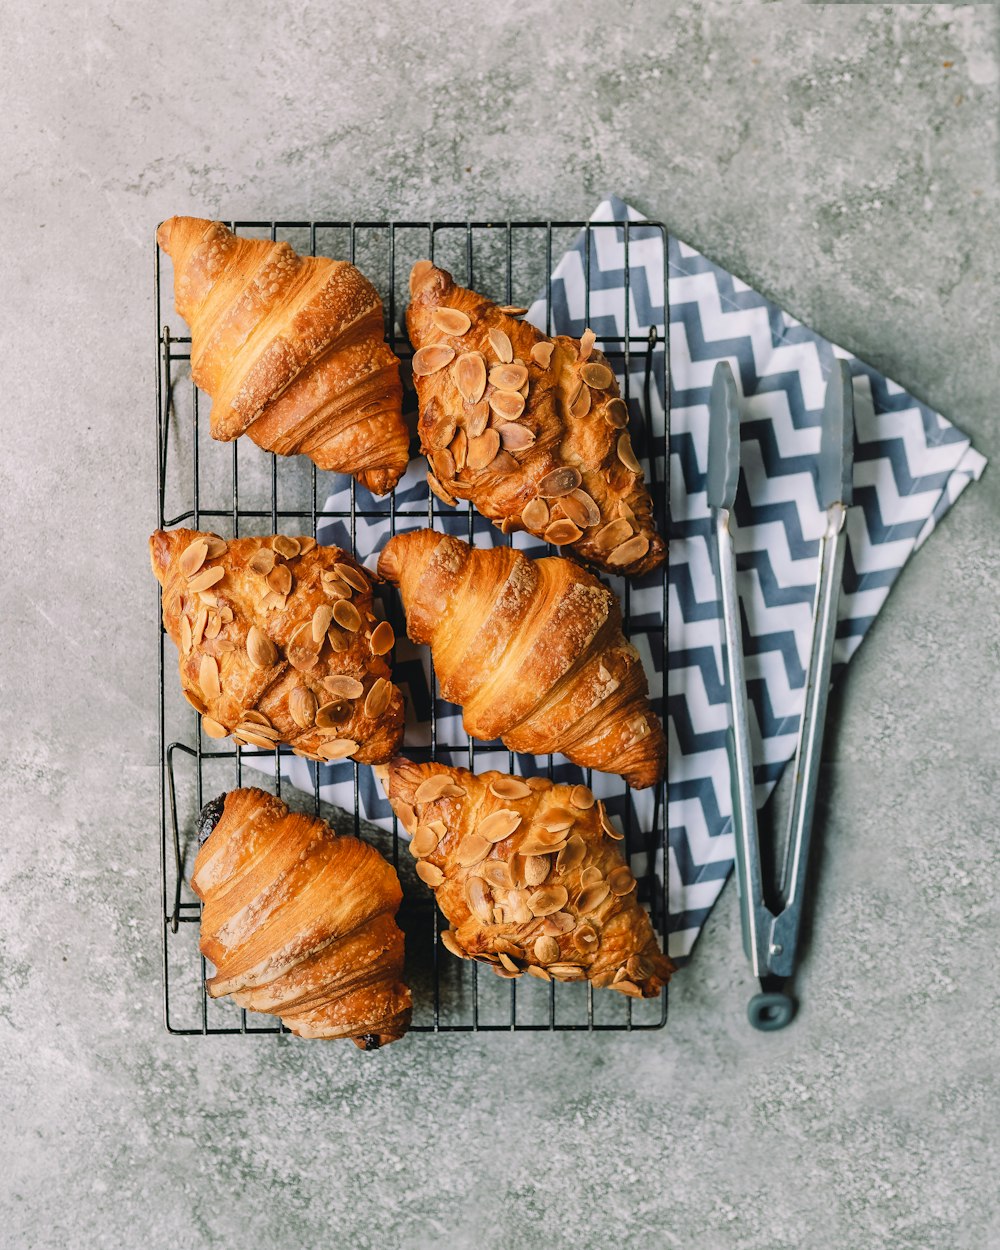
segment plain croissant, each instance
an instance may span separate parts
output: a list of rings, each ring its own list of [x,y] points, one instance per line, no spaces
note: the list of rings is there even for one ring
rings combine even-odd
[[[403,982],[404,938],[394,919],[403,895],[396,872],[373,847],[353,837],[338,837],[323,820],[287,810],[286,804],[258,789],[238,789],[208,807],[206,823],[217,822],[198,853],[190,883],[203,904],[200,949],[216,970],[205,986],[211,997],[229,996],[246,1010],[278,1016],[293,1033],[306,1038],[351,1038],[361,1049],[373,1049],[404,1036],[411,1020],[411,994]]]
[[[498,975],[511,978],[525,972],[546,980],[589,980],[596,986],[609,986],[635,998],[655,996],[674,970],[661,950],[647,914],[636,898],[636,881],[616,845],[620,836],[587,786],[556,785],[544,778],[521,779],[497,772],[478,774],[436,763],[416,764],[402,757],[376,769],[395,812],[411,836],[409,844],[420,878],[434,890],[437,903],[452,927],[442,934],[442,942],[453,954],[490,963]]]
[[[245,433],[261,447],[284,455],[304,453],[321,469],[352,474],[373,493],[382,494],[394,487],[408,464],[409,435],[401,416],[399,362],[384,340],[383,307],[374,287],[351,263],[297,254],[288,243],[237,237],[220,222],[176,216],[163,223],[156,234],[161,247],[173,258],[175,307],[191,328],[191,367],[193,380],[212,397],[211,430],[213,438],[228,442]]]
[[[213,534],[179,529],[155,532],[149,541],[153,570],[162,586],[163,626],[178,647],[180,680],[185,696],[201,715],[205,733],[218,739],[230,733],[237,742],[271,750],[277,742],[290,743],[296,753],[319,762],[350,757],[365,763],[386,761],[398,748],[403,734],[403,701],[385,657],[394,643],[392,627],[373,616],[371,577],[341,548],[318,546],[313,538],[280,535],[224,540]]]
[[[651,500],[627,430],[628,412],[606,358],[594,348],[594,333],[588,329],[581,340],[548,336],[471,290],[458,286],[448,272],[420,260],[411,273],[407,328],[414,349],[413,372],[420,406],[419,436],[433,470],[428,479],[433,491],[448,504],[465,498],[506,533],[522,529],[555,545],[569,547],[581,557],[605,570],[635,574],[648,572],[663,562],[667,547],[655,528]]]
[[[634,788],[650,787],[662,777],[667,751],[662,725],[649,704],[647,682],[639,654],[623,636],[619,600],[596,578],[572,561],[556,557],[532,560],[512,548],[473,549],[457,538],[424,530],[397,535],[382,549],[378,573],[400,587],[410,639],[431,646],[433,663],[443,697],[462,706],[465,729],[474,737],[490,740],[499,737],[513,751],[541,754],[558,751],[579,765],[622,775]]]

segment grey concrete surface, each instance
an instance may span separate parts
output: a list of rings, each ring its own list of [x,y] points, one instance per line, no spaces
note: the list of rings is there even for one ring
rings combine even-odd
[[[977,1249],[1000,1244],[997,1071],[998,482],[996,467],[964,499],[902,578],[837,699],[838,731],[829,746],[819,895],[798,1023],[780,1036],[753,1035],[742,1015],[749,990],[730,888],[673,992],[668,1030],[649,1036],[415,1038],[372,1057],[347,1046],[168,1038],[160,1026],[152,592],[144,542],[153,522],[150,238],[164,215],[581,215],[613,189],[944,410],[999,461],[998,16],[988,5],[828,5],[524,0],[518,5],[391,0],[347,4],[7,2],[2,17],[0,393],[4,758],[0,771],[0,1244],[12,1247],[624,1247]]]

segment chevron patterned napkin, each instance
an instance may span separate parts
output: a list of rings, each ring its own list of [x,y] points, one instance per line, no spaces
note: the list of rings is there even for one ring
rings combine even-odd
[[[670,471],[671,475],[670,602],[668,681],[670,952],[677,959],[687,956],[733,865],[729,767],[725,745],[728,711],[721,660],[722,626],[710,548],[710,519],[704,495],[709,387],[716,362],[728,359],[743,393],[743,477],[736,506],[739,579],[759,807],[765,802],[794,753],[809,646],[817,544],[824,525],[813,482],[827,374],[835,357],[849,361],[855,380],[857,440],[856,481],[835,662],[840,667],[853,655],[904,565],[969,482],[980,477],[986,462],[961,431],[872,368],[816,334],[694,249],[669,238]],[[664,326],[663,237],[659,229],[630,227],[627,282],[622,228],[590,230],[590,323],[598,336],[623,335],[626,291],[633,337]],[[427,745],[433,687],[427,653],[399,639],[393,675],[408,694],[407,746]],[[552,331],[579,336],[585,327],[586,237],[582,235],[553,271]],[[633,641],[644,657],[654,701],[662,700],[664,660],[658,641],[661,594],[655,577],[631,586],[629,612]],[[661,816],[649,791],[623,798],[620,783],[594,775],[593,787],[616,816],[641,829],[657,828]],[[453,762],[469,765],[458,709],[436,700],[438,757],[453,749]],[[322,798],[350,809],[354,806],[353,766],[343,762],[320,768]],[[642,394],[645,358],[630,366],[634,440],[652,482],[664,482],[662,457],[648,458],[634,397]],[[392,815],[369,769],[360,769],[359,814],[387,826]],[[389,533],[388,517],[358,523],[357,556],[371,566]],[[396,491],[397,507],[427,506],[423,461],[415,461]],[[640,214],[615,197],[601,202],[592,221],[643,221]],[[283,756],[283,768],[293,784],[311,792],[314,764]],[[346,526],[332,519],[319,527],[320,542],[350,543]],[[477,516],[471,526],[478,545],[505,540]],[[458,512],[439,523],[468,539],[470,520]],[[477,768],[508,767],[503,749],[477,758]],[[664,414],[654,392],[649,417],[654,435],[663,430]],[[544,298],[533,305],[527,318],[544,329],[548,311]],[[557,757],[555,776],[576,779],[577,769]],[[327,500],[327,510],[346,506],[347,484]],[[526,756],[516,770],[531,774],[537,762]],[[641,852],[632,862],[640,881],[646,866]],[[517,545],[532,552],[534,544],[517,535]]]

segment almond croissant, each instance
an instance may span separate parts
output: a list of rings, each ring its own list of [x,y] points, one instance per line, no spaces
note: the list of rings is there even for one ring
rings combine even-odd
[[[540,754],[559,752],[581,766],[622,775],[635,789],[651,786],[662,777],[667,752],[662,726],[649,704],[647,682],[639,654],[623,635],[619,600],[599,580],[572,561],[556,557],[533,560],[511,548],[474,549],[456,538],[425,530],[397,535],[385,545],[378,563],[379,574],[400,587],[410,639],[431,646],[433,663],[443,697],[462,706],[465,730],[474,737],[489,740],[499,737],[513,751]]]
[[[373,617],[371,579],[351,557],[337,547],[317,546],[314,538],[279,536],[224,540],[212,534],[181,529],[155,532],[149,541],[153,570],[161,584],[164,627],[178,647],[181,684],[186,698],[201,715],[206,734],[268,749],[278,742],[291,743],[295,753],[320,762],[348,757],[367,763],[385,761],[397,750],[403,734],[403,701],[385,658],[394,643],[392,627]]]
[[[408,464],[409,435],[401,416],[402,392],[397,358],[385,343],[382,305],[376,290],[352,264],[324,257],[299,256],[288,243],[237,237],[220,222],[175,216],[158,227],[159,244],[173,259],[176,310],[191,326],[191,368],[193,380],[212,397],[211,434],[226,442],[246,433],[261,447],[285,455],[304,453],[321,469],[353,474],[368,489],[380,495],[393,488]]]
[[[636,881],[615,843],[620,836],[587,786],[556,785],[544,778],[522,779],[492,771],[479,775],[435,763],[417,764],[400,757],[376,769],[395,812],[411,836],[409,845],[421,879],[435,891],[437,903],[452,927],[442,934],[442,942],[453,954],[490,963],[499,976],[532,975],[547,980],[590,980],[596,987],[609,986],[633,997],[653,997],[668,980],[673,966],[662,953],[647,914],[635,897]]]
[[[555,545],[568,546],[582,558],[606,570],[635,574],[648,572],[663,562],[667,547],[655,528],[651,500],[627,430],[628,412],[606,358],[594,349],[594,332],[586,331],[582,341],[563,336],[551,338],[474,292],[457,285],[449,273],[421,260],[411,272],[407,328],[414,349],[413,372],[420,406],[419,436],[433,471],[427,478],[434,492],[448,504],[465,498],[507,533],[522,529]]]
[[[211,997],[229,996],[246,1010],[279,1016],[292,1032],[304,1038],[350,1038],[362,1049],[373,1049],[402,1037],[411,1022],[411,994],[403,982],[404,938],[394,919],[403,894],[395,871],[373,847],[353,837],[338,837],[323,820],[290,811],[280,800],[258,789],[239,789],[208,805],[206,817],[217,822],[197,855],[190,884],[203,903],[200,949],[217,971],[205,984]]]

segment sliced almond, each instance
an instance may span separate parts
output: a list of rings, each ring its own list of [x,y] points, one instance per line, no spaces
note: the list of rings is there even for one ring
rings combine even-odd
[[[199,610],[195,618],[192,628],[192,648],[198,647],[202,641],[208,618],[208,609],[203,606]]]
[[[531,855],[523,858],[522,869],[524,884],[532,888],[541,886],[549,874],[552,862],[551,857],[547,855]]]
[[[463,838],[456,852],[456,860],[459,865],[465,867],[470,867],[482,861],[489,854],[490,844],[487,839],[476,833],[472,833]]]
[[[332,572],[324,571],[321,575],[321,584],[325,594],[330,598],[339,599],[351,599],[354,590],[336,574]]]
[[[469,410],[466,421],[466,433],[469,441],[482,434],[488,426],[492,412],[487,401],[484,399]]]
[[[554,807],[537,819],[537,823],[540,828],[549,832],[559,832],[569,829],[578,818],[577,813],[566,808]]]
[[[458,429],[449,447],[455,464],[456,474],[460,474],[466,465],[468,446],[468,436],[464,430]]]
[[[290,570],[285,564],[276,564],[265,577],[268,587],[274,592],[281,595],[289,595],[292,585],[292,575]]]
[[[480,821],[476,829],[477,834],[491,844],[499,842],[510,836],[521,825],[522,817],[518,812],[508,809],[499,809]]]
[[[317,706],[317,701],[315,696],[309,688],[302,684],[293,688],[289,696],[288,705],[289,714],[297,726],[302,729],[310,729],[314,723]]]
[[[530,356],[532,361],[544,369],[548,368],[551,361],[554,345],[551,341],[543,341],[533,345],[530,352]]]
[[[576,924],[576,918],[568,912],[558,911],[546,917],[542,926],[543,934],[554,936],[572,931]]]
[[[289,663],[298,671],[307,672],[314,668],[318,660],[319,649],[312,637],[311,622],[304,622],[294,630],[286,646],[286,655]]]
[[[481,869],[482,876],[494,887],[502,889],[511,889],[515,885],[509,861],[491,859],[484,862]]]
[[[506,305],[498,306],[498,311],[507,315],[515,317],[523,316],[528,310],[525,306]]]
[[[486,468],[497,454],[500,448],[500,439],[496,430],[488,429],[478,437],[469,439],[467,462],[468,468],[474,472],[478,472]]]
[[[528,908],[535,917],[544,917],[561,910],[568,900],[568,892],[564,886],[556,886],[544,887],[531,893],[527,900]]]
[[[449,307],[442,307],[434,310],[431,315],[431,321],[441,332],[454,337],[462,337],[470,328],[472,323],[468,315],[461,310]]]
[[[621,865],[613,870],[608,876],[607,881],[613,895],[621,897],[629,894],[636,886],[637,882],[630,869],[627,865]]]
[[[451,376],[459,392],[468,403],[477,404],[482,397],[487,383],[487,372],[484,358],[477,352],[466,352],[459,356],[452,367]]]
[[[215,640],[220,634],[222,627],[222,622],[220,617],[214,614],[209,616],[205,629],[205,638],[211,640]]]
[[[616,841],[620,841],[624,839],[624,834],[618,831],[609,817],[605,808],[601,805],[600,815],[602,828],[609,837]]]
[[[269,547],[262,547],[252,556],[248,563],[249,570],[262,576],[266,576],[274,567],[276,560],[275,552]]]
[[[627,521],[635,528],[637,524],[634,512],[625,499],[618,500],[618,516]]]
[[[362,622],[359,612],[351,602],[346,600],[336,600],[332,608],[332,615],[337,624],[349,632],[357,632],[361,627]]]
[[[490,344],[500,361],[504,363],[510,363],[513,359],[513,348],[509,337],[503,329],[491,328],[488,332],[488,337]]]
[[[235,731],[245,744],[257,747],[266,750],[273,750],[277,744],[267,736],[259,732],[255,727],[242,725],[238,725]]]
[[[272,666],[278,661],[278,652],[273,642],[256,625],[252,625],[248,631],[246,642],[246,650],[251,663],[258,668],[267,668]]]
[[[568,963],[554,963],[549,965],[547,969],[553,978],[564,981],[585,979],[585,971],[582,966]]]
[[[221,695],[221,686],[218,663],[214,657],[209,655],[202,655],[199,672],[199,684],[207,702],[217,698]]]
[[[547,526],[550,516],[549,508],[544,500],[536,498],[532,500],[526,505],[521,514],[521,521],[528,530],[536,533],[541,531]]]
[[[441,932],[440,936],[441,944],[452,954],[459,958],[467,959],[468,955],[459,943],[455,931],[451,929],[446,929]]]
[[[300,552],[300,543],[298,539],[284,535],[275,535],[272,540],[273,549],[281,556],[286,559],[292,559],[298,556]]]
[[[415,870],[418,877],[431,888],[436,888],[441,885],[444,880],[444,875],[440,868],[424,860],[420,860],[416,865]]]
[[[591,394],[588,388],[581,383],[580,387],[568,405],[568,410],[571,416],[576,419],[582,419],[590,413],[592,402]]]
[[[338,628],[331,627],[327,634],[328,641],[332,651],[339,654],[349,650],[349,642]]]
[[[430,458],[436,475],[439,481],[443,482],[453,480],[456,473],[456,467],[454,459],[447,447],[441,450],[435,451]]]
[[[527,974],[544,981],[551,981],[552,979],[546,969],[532,964],[526,968]]]
[[[538,483],[537,492],[540,497],[548,499],[557,498],[569,494],[581,486],[582,476],[579,470],[573,466],[564,466],[548,472]]]
[[[206,538],[200,537],[190,542],[181,555],[179,561],[180,571],[188,578],[193,578],[201,568],[207,557],[209,544]]]
[[[358,592],[364,592],[370,589],[370,583],[365,573],[359,568],[352,564],[345,562],[337,562],[334,566],[334,571],[338,577]]]
[[[467,880],[465,886],[465,895],[469,908],[480,921],[487,924],[492,921],[492,908],[493,904],[492,893],[482,877],[476,876],[470,876]]]
[[[581,337],[578,355],[579,362],[585,362],[591,355],[596,339],[596,334],[590,327],[586,327]]]
[[[218,558],[228,550],[228,542],[217,535],[213,533],[206,533],[203,538],[207,545],[207,558],[213,560]]]
[[[213,566],[201,569],[188,583],[188,590],[193,593],[205,591],[219,583],[225,577],[225,569],[220,566]]]
[[[629,434],[627,430],[623,430],[619,436],[617,444],[617,454],[620,461],[633,472],[638,474],[642,474],[642,467],[635,455]]]
[[[312,618],[311,625],[313,640],[318,646],[322,644],[333,618],[333,607],[329,604],[321,604],[316,608]]]
[[[229,732],[224,725],[210,717],[202,715],[201,726],[207,736],[216,739],[221,739],[227,737]]]
[[[634,983],[626,979],[622,979],[613,983],[610,988],[614,989],[631,997],[643,997],[642,989]]]
[[[370,689],[365,700],[364,709],[365,715],[371,719],[377,719],[388,707],[391,697],[392,689],[389,681],[380,677],[375,682]]]
[[[438,409],[434,409],[435,416],[427,428],[422,431],[422,437],[426,450],[439,451],[447,448],[454,437],[457,427],[457,418],[450,414],[437,415]]]
[[[323,680],[323,686],[333,699],[341,699],[354,700],[360,698],[364,691],[363,684],[358,680],[346,675],[334,675]]]
[[[390,652],[395,642],[395,635],[392,627],[387,621],[382,621],[373,629],[369,642],[370,648],[373,655],[380,656]]]
[[[573,806],[582,810],[590,810],[595,804],[595,797],[590,789],[583,784],[574,786],[570,793],[569,800]]]
[[[497,429],[503,448],[510,452],[524,451],[533,445],[535,441],[535,435],[526,427],[513,422],[500,425]]]
[[[489,472],[495,475],[503,475],[517,471],[519,467],[517,460],[505,450],[501,449],[487,467]],[[503,523],[501,522],[502,533],[510,531],[503,531]]]
[[[350,739],[335,738],[322,742],[316,752],[325,759],[330,761],[345,758],[357,751],[359,743]]]
[[[186,615],[181,615],[180,620],[180,637],[181,651],[186,654],[191,651],[193,640],[192,630],[190,621]]]
[[[519,392],[521,388],[528,379],[527,367],[520,363],[511,363],[494,366],[489,372],[488,379],[491,385],[502,391]]]
[[[415,377],[428,376],[449,365],[455,358],[455,350],[446,344],[435,344],[420,349],[414,354],[412,362],[412,371]]]
[[[443,486],[439,480],[432,472],[428,472],[426,478],[429,488],[434,495],[447,505],[453,507],[457,505],[457,498]]]
[[[491,409],[500,417],[507,421],[515,421],[523,414],[525,407],[525,399],[516,391],[493,390],[488,397],[488,402]]]
[[[580,876],[580,883],[581,887],[587,887],[596,884],[604,879],[604,875],[597,866],[591,865],[582,870]]]
[[[443,796],[452,786],[452,779],[448,773],[443,772],[432,775],[419,784],[414,795],[414,801],[417,805],[434,801]]]
[[[598,523],[600,519],[600,513],[590,496],[585,491],[577,490],[559,499],[558,504],[567,518],[582,529],[587,528]],[[589,501],[589,506],[585,505],[580,496]]]
[[[582,536],[582,530],[573,522],[567,519],[562,519],[551,522],[544,532],[544,537],[546,541],[554,545],[566,545],[574,542]]]
[[[591,362],[581,365],[580,374],[587,386],[599,390],[604,390],[611,386],[613,379],[612,371],[604,364],[597,362]]]
[[[610,892],[610,888],[606,879],[586,887],[581,893],[576,903],[578,914],[584,915],[596,909],[608,896]]]
[[[569,873],[583,862],[586,854],[586,845],[580,835],[573,835],[559,854],[556,861],[557,871],[563,874]]]
[[[522,970],[518,964],[505,952],[500,951],[499,954],[499,959],[502,966],[510,972],[519,974]]]
[[[409,843],[409,849],[412,855],[417,858],[423,857],[432,854],[441,839],[436,830],[426,825],[419,825],[413,834]]]
[[[299,555],[303,555],[313,550],[317,545],[317,541],[315,537],[311,536],[298,536],[298,540],[300,547]]]
[[[609,400],[603,410],[604,418],[609,425],[616,429],[624,429],[628,426],[629,416],[627,407],[623,399],[615,397]]]
[[[643,535],[636,535],[613,549],[607,557],[609,564],[616,566],[627,566],[642,558],[649,549],[649,539]]]
[[[594,535],[593,540],[596,547],[602,551],[609,551],[619,546],[632,536],[632,528],[628,521],[619,518],[605,526]]]
[[[557,854],[566,844],[566,839],[564,835],[556,835],[532,832],[527,835],[518,847],[519,854],[524,856]]]
[[[531,790],[525,783],[518,778],[510,776],[500,776],[489,783],[489,791],[498,798],[510,800],[519,800],[530,796]]]
[[[393,808],[397,816],[399,821],[407,832],[412,835],[417,827],[417,818],[413,806],[403,800],[397,800],[392,801]]]
[[[591,954],[599,948],[599,936],[594,926],[588,923],[580,924],[573,932],[573,943],[582,954]]]
[[[315,715],[315,724],[317,729],[339,731],[339,727],[349,721],[351,716],[351,710],[349,702],[344,700],[332,700],[319,706]]]
[[[539,792],[553,788],[553,783],[549,778],[538,776],[533,776],[525,779],[525,783],[534,791]]]
[[[204,715],[208,711],[204,702],[196,693],[184,687],[181,691],[188,702],[200,715]]]

